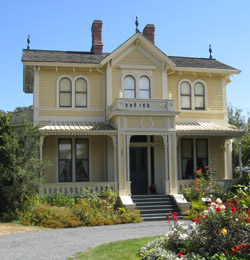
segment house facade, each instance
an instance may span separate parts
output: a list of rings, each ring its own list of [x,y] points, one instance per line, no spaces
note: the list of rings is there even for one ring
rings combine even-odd
[[[42,192],[48,194],[58,191],[64,193],[80,193],[84,187],[99,192],[108,187],[119,193],[120,196],[129,196],[133,194],[147,194],[151,185],[156,186],[156,192],[162,194],[176,194],[191,181],[197,168],[210,166],[217,179],[232,179],[232,138],[241,136],[242,132],[233,126],[228,125],[226,87],[230,80],[231,75],[241,72],[214,59],[166,56],[154,43],[155,25],[147,24],[142,33],[138,32],[110,53],[103,53],[102,34],[102,21],[96,19],[92,25],[92,46],[90,52],[52,51],[27,49],[23,50],[22,61],[24,68],[24,92],[33,94],[33,121],[43,134],[40,141],[40,159],[47,158],[52,162],[52,166],[44,172],[45,180]]]

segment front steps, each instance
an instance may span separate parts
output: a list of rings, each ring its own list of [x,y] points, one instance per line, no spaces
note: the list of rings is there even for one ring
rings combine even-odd
[[[178,212],[178,218],[180,218],[179,213],[180,215],[179,209],[170,195],[132,195],[132,199],[134,203],[136,206],[135,208],[140,211],[140,214],[144,221],[154,221],[167,220],[166,217],[167,215],[171,216],[174,212]],[[171,210],[172,214],[170,212]]]

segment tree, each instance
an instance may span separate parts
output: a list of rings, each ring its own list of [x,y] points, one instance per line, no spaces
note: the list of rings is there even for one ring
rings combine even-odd
[[[32,126],[24,117],[24,125],[21,127],[17,127],[3,133],[2,138],[3,144],[0,148],[1,153],[4,153],[8,160],[7,166],[1,159],[0,164],[0,169],[2,176],[0,187],[0,215],[15,216],[17,212],[21,210],[27,197],[32,196],[39,193],[43,180],[42,171],[46,169],[49,164],[47,160],[40,161],[39,155],[40,139],[40,133],[38,128]]]
[[[248,130],[248,124],[246,123],[245,118],[242,114],[243,110],[238,108],[234,108],[231,104],[229,104],[228,109],[228,120],[229,124],[234,125],[238,128],[244,130]],[[241,138],[242,150],[242,164],[245,166],[250,165],[250,133],[248,132]],[[239,158],[238,141],[236,138],[235,140],[234,155],[234,159],[235,165],[239,165]]]

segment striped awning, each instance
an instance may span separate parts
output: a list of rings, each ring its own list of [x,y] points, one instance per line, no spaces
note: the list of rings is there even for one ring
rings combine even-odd
[[[49,123],[49,124],[42,127],[39,130],[47,135],[115,135],[117,134],[117,130],[115,130],[112,126],[108,124],[103,122],[89,121],[53,121]]]
[[[246,132],[242,130],[241,130],[236,127],[232,125],[221,125],[211,122],[176,122],[176,134],[180,136],[181,135],[187,135],[208,136],[222,136],[235,137],[239,137],[245,134]]]

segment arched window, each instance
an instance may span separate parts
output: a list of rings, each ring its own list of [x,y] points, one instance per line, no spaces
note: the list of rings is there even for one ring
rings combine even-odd
[[[142,76],[141,78],[140,76],[139,83],[139,98],[145,99],[149,99],[150,97],[150,81],[148,77],[144,76]]]
[[[78,107],[87,107],[87,82],[86,80],[82,78],[78,78],[76,81],[75,86],[75,106]]]
[[[204,110],[205,108],[205,89],[204,85],[200,82],[196,82],[198,83],[195,83],[194,88],[194,97],[195,109],[198,110]]]
[[[132,76],[126,76],[124,82],[124,97],[127,98],[134,98],[136,97],[135,80]]]
[[[71,107],[72,105],[71,100],[72,88],[71,84],[71,80],[65,77],[61,79],[59,83],[59,106],[62,107]]]
[[[183,83],[182,81],[180,88],[181,104],[181,109],[191,109],[191,86],[189,82],[185,81]]]

